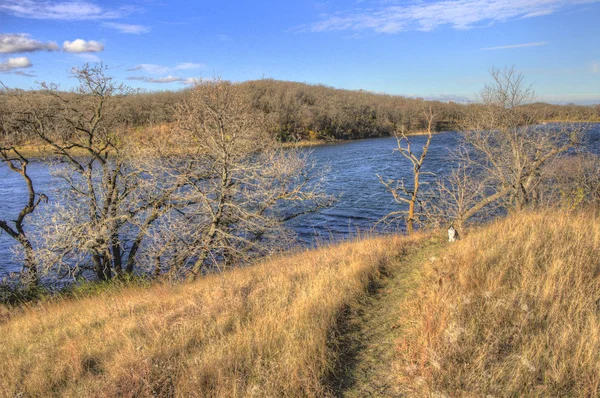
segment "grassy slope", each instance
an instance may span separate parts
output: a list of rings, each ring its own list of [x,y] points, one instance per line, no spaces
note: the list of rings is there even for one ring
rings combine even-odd
[[[207,277],[194,284],[127,289],[93,297],[50,304],[28,309],[0,323],[0,396],[14,396],[22,392],[24,396],[228,396],[322,396],[328,393],[326,381],[337,359],[330,340],[343,309],[364,295],[369,282],[401,255],[414,251],[423,238],[418,236],[412,238],[394,237],[371,239],[300,253],[254,266]]]
[[[478,397],[483,396],[600,396],[600,220],[592,214],[566,214],[556,211],[552,213],[513,216],[473,232],[463,240],[450,246],[438,261],[426,264],[418,291],[404,316],[405,334],[398,342],[398,364],[399,382],[409,387],[416,396]]]
[[[600,396],[600,222],[595,215],[548,213],[513,216],[476,230],[457,243],[443,247],[420,236],[376,238],[319,249],[268,261],[257,266],[210,276],[194,284],[127,289],[88,298],[50,304],[7,315],[0,310],[0,396],[144,396],[321,396],[333,394],[352,397],[409,395],[449,397],[510,396]],[[335,368],[338,378],[330,378]]]

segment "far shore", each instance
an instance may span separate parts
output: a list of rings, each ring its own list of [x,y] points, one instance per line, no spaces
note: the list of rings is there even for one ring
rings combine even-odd
[[[287,142],[281,144],[285,148],[306,148],[337,144],[352,141],[356,141],[368,139],[387,138],[394,137],[392,136],[383,136],[379,137],[372,137],[356,139],[349,139],[327,140],[322,139],[314,140],[309,140],[294,142]],[[40,159],[50,158],[56,155],[51,147],[47,145],[37,145],[33,143],[17,147],[18,150],[25,158]],[[540,124],[559,123],[600,123],[600,119],[596,119],[584,121],[576,121],[564,119],[559,120],[544,120],[539,122]],[[406,136],[420,136],[427,135],[428,131],[413,131],[407,133]],[[444,133],[448,131],[437,131],[432,133],[434,135]],[[86,152],[83,149],[79,155],[85,156]]]
[[[292,142],[287,142],[282,144],[284,148],[303,148],[337,144],[354,141],[368,140],[371,139],[392,138],[394,136],[383,136],[362,138],[354,139],[322,140],[315,140]],[[419,136],[428,135],[428,131],[414,131],[406,134],[406,136]],[[448,132],[449,131],[437,131],[432,133],[432,135],[435,135]]]

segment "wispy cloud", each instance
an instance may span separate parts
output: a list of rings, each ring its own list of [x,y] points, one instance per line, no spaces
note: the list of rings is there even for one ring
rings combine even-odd
[[[54,42],[46,42],[46,43],[30,38],[28,34],[19,33],[13,34],[7,33],[9,34],[0,34],[0,53],[22,53],[40,51],[44,50],[49,51],[55,51],[59,49],[59,46]]]
[[[555,11],[551,8],[547,8],[549,9],[540,9],[542,10],[532,12],[525,15],[521,18],[530,18],[548,15],[552,14]]]
[[[384,3],[374,0],[368,3],[364,2],[365,8],[333,14],[327,14],[319,21],[303,29],[316,32],[352,30],[356,31],[371,30],[380,33],[397,33],[403,31],[413,30],[430,31],[444,25],[448,25],[456,29],[468,29],[480,25],[520,18],[528,18],[551,14],[567,7],[579,4],[586,4],[600,2],[600,0],[436,0],[428,2],[418,0],[414,0],[406,4],[400,4],[393,0]]]
[[[131,34],[141,34],[150,32],[150,28],[145,26],[132,24],[126,24],[111,22],[106,22],[101,25],[110,28],[115,29],[122,33]]]
[[[36,77],[38,76],[34,73],[27,72],[19,70],[15,71],[14,70],[13,74],[26,77]]]
[[[125,70],[128,71],[144,71],[149,73],[158,75],[167,73],[171,71],[197,69],[205,67],[205,65],[197,63],[186,62],[184,63],[180,63],[173,67],[166,66],[154,64],[139,64],[132,68]]]
[[[548,42],[546,41],[542,41],[540,42],[534,42],[518,44],[507,45],[488,47],[482,48],[482,50],[498,50],[511,49],[522,48],[535,47],[544,46],[548,44]]]
[[[183,85],[191,85],[200,84],[203,82],[212,81],[212,79],[207,79],[196,77],[192,77],[186,78],[174,76],[170,76],[158,78],[145,76],[133,76],[126,78],[129,80],[146,82],[147,83],[156,83],[160,84],[169,83],[180,83]]]
[[[33,65],[27,57],[17,57],[15,58],[9,58],[5,61],[0,62],[0,72],[9,72],[18,69],[28,68]]]
[[[24,18],[58,20],[95,20],[118,19],[131,13],[136,9],[133,7],[122,7],[114,9],[107,9],[100,6],[93,2],[83,0],[73,1],[33,0],[0,0],[0,11]]]
[[[73,41],[65,41],[63,44],[63,51],[73,53],[98,52],[104,51],[104,45],[101,43],[93,40],[87,41],[81,39],[77,39]]]
[[[149,83],[163,83],[184,82],[188,80],[185,78],[178,77],[174,76],[169,76],[160,78],[156,78],[144,76],[132,76],[127,78],[129,80],[141,81]]]
[[[182,84],[187,85],[198,85],[209,82],[213,82],[217,79],[216,78],[212,78],[194,77],[190,77],[181,82]]]
[[[204,80],[200,78],[186,78],[182,83],[186,85],[194,85],[199,84]]]
[[[595,74],[600,73],[600,62],[592,62],[590,67],[590,71]]]
[[[153,64],[140,64],[133,67],[125,70],[128,71],[145,71],[154,74],[161,74],[166,72],[170,69],[169,68],[164,66]]]

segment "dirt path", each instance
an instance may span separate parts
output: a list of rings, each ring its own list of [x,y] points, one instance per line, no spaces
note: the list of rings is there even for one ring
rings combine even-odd
[[[334,382],[336,395],[340,397],[399,397],[403,396],[397,385],[392,367],[395,354],[395,345],[402,332],[397,322],[401,317],[402,305],[407,296],[416,284],[416,271],[418,265],[436,255],[441,247],[441,243],[433,242],[427,244],[417,252],[402,258],[391,269],[388,275],[375,282],[371,289],[371,294],[366,297],[357,305],[349,309],[343,326],[340,341],[341,356],[340,367],[337,372],[338,376]]]

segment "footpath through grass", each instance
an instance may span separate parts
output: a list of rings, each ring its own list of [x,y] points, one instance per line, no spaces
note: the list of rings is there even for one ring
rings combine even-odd
[[[407,299],[417,287],[419,271],[422,264],[433,259],[444,245],[441,238],[433,237],[419,250],[397,260],[381,277],[371,283],[368,295],[347,309],[342,323],[339,340],[340,360],[336,374],[331,383],[337,397],[388,397],[403,396],[398,380],[398,372],[393,368],[397,357],[396,344],[403,332],[403,327],[399,324]]]

